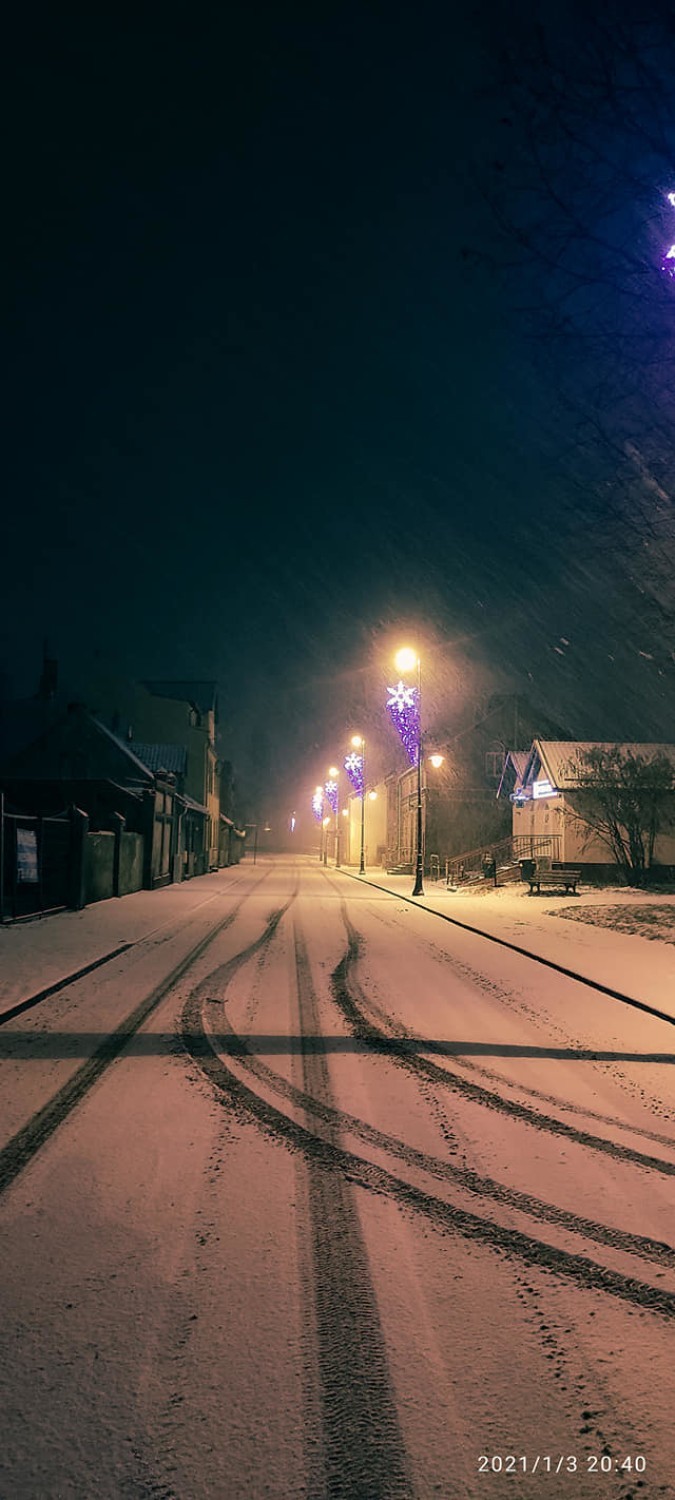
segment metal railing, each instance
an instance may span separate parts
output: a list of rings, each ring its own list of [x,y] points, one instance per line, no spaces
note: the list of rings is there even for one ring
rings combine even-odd
[[[512,835],[491,845],[485,845],[457,856],[445,860],[444,880],[447,885],[456,885],[474,883],[487,879],[494,881],[493,862],[498,882],[518,878],[519,862],[524,859],[535,859],[542,869],[559,859],[560,835],[546,835]]]

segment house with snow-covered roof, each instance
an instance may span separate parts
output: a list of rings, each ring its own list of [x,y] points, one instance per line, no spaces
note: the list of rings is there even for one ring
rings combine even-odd
[[[636,742],[612,742],[535,739],[528,754],[508,757],[498,795],[508,796],[512,806],[512,831],[516,849],[524,857],[530,844],[535,855],[545,850],[552,862],[583,868],[587,873],[610,874],[617,869],[610,846],[591,829],[582,816],[582,809],[589,790],[589,771],[584,758],[589,751],[618,752],[619,759],[639,758],[645,765],[665,759],[671,763],[675,773],[675,744]],[[673,802],[672,814],[667,814],[654,845],[653,866],[675,868],[675,794],[669,794]],[[597,786],[601,790],[602,782],[598,775]]]

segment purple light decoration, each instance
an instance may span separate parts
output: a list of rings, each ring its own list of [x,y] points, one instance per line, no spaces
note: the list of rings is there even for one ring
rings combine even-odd
[[[672,278],[675,278],[675,244],[671,244],[669,248],[664,252],[661,263],[661,269]],[[670,205],[675,208],[675,192],[669,192],[666,196]]]
[[[317,822],[322,822],[323,816],[323,791],[318,787],[312,798],[312,809],[314,817]]]
[[[359,797],[363,796],[364,789],[363,770],[363,756],[355,753],[351,753],[344,759],[344,767],[355,792]]]
[[[334,815],[337,815],[338,785],[336,780],[328,780],[324,787],[326,798],[332,810]]]
[[[402,741],[411,764],[416,766],[418,757],[420,726],[418,692],[417,688],[407,686],[402,680],[394,687],[388,688],[387,711]]]

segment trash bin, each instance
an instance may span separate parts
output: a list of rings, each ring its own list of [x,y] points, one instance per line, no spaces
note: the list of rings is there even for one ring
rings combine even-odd
[[[532,858],[526,858],[519,860],[522,881],[529,882],[534,876],[536,869],[536,860]]]

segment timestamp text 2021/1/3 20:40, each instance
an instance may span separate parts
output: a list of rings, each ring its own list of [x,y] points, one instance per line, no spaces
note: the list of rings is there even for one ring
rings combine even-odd
[[[603,1474],[645,1474],[647,1465],[646,1458],[640,1454],[615,1457],[607,1453],[578,1455],[571,1454],[540,1454],[531,1456],[510,1454],[480,1455],[478,1461],[478,1472],[485,1474],[534,1474],[538,1472],[545,1474],[574,1473],[578,1472]]]

